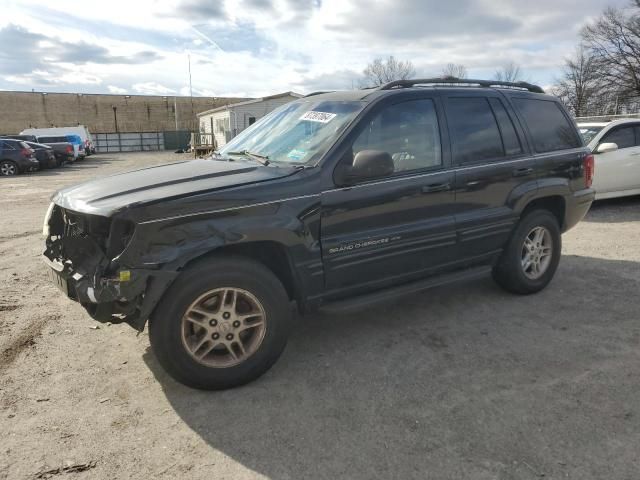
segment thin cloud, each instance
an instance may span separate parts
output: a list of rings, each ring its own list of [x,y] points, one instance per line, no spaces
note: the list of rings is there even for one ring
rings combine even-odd
[[[28,74],[38,69],[46,69],[52,66],[59,68],[60,63],[83,65],[90,63],[99,64],[131,64],[150,63],[160,59],[160,55],[151,50],[137,52],[127,56],[111,54],[108,49],[99,45],[82,42],[73,43],[65,41],[39,33],[32,32],[20,26],[9,24],[0,30],[0,45],[11,46],[0,50],[0,73],[17,74]]]
[[[573,52],[581,26],[603,12],[602,0],[583,0],[577,10],[574,3],[551,0],[463,0],[448,3],[437,0],[183,0],[175,3],[140,0],[131,5],[130,15],[123,16],[119,8],[103,9],[98,2],[86,1],[83,8],[74,10],[43,0],[30,0],[29,6],[12,1],[4,12],[5,23],[0,33],[0,88],[27,90],[37,88],[84,92],[127,92],[166,94],[188,91],[189,81],[187,51],[190,55],[193,90],[223,97],[237,91],[252,96],[290,90],[301,91],[352,88],[366,65],[375,58],[391,55],[413,62],[419,75],[436,75],[450,62],[466,65],[469,75],[487,77],[508,61],[520,63],[526,75],[546,85],[558,75],[565,56]],[[626,6],[629,0],[607,0],[613,6]]]

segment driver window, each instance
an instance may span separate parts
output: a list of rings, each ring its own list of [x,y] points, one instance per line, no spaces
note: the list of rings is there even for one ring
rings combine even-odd
[[[607,134],[605,136],[600,143],[616,143],[619,149],[634,147],[635,145],[635,138],[634,129],[632,125],[627,127],[622,127],[618,128]]]
[[[402,172],[436,167],[442,165],[442,159],[439,128],[434,103],[429,99],[421,99],[388,106],[376,115],[367,125],[353,144],[353,156],[363,150],[377,150],[384,151],[390,154],[394,162],[394,172]]]

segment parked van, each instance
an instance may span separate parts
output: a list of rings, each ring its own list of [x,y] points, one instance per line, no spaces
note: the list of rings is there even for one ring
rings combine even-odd
[[[44,128],[31,128],[23,130],[20,135],[28,134],[38,136],[44,136],[75,135],[79,136],[82,142],[82,148],[87,156],[96,152],[95,144],[91,135],[87,127],[83,125],[79,125],[77,126]]]

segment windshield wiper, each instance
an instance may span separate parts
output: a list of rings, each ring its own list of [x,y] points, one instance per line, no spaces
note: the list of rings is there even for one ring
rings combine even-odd
[[[212,154],[209,158],[214,158],[219,160],[230,161],[235,161],[231,158],[230,158],[223,156],[220,152],[216,150]]]
[[[268,156],[246,150],[242,150],[240,151],[225,152],[228,155],[239,155],[246,156],[255,160],[265,166],[269,165],[270,161]]]

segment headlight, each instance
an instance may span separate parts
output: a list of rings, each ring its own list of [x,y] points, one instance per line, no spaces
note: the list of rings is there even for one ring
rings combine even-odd
[[[49,206],[45,215],[43,226],[42,233],[45,238],[49,237],[50,231],[49,223],[52,215],[53,209],[55,204],[52,202]]]

